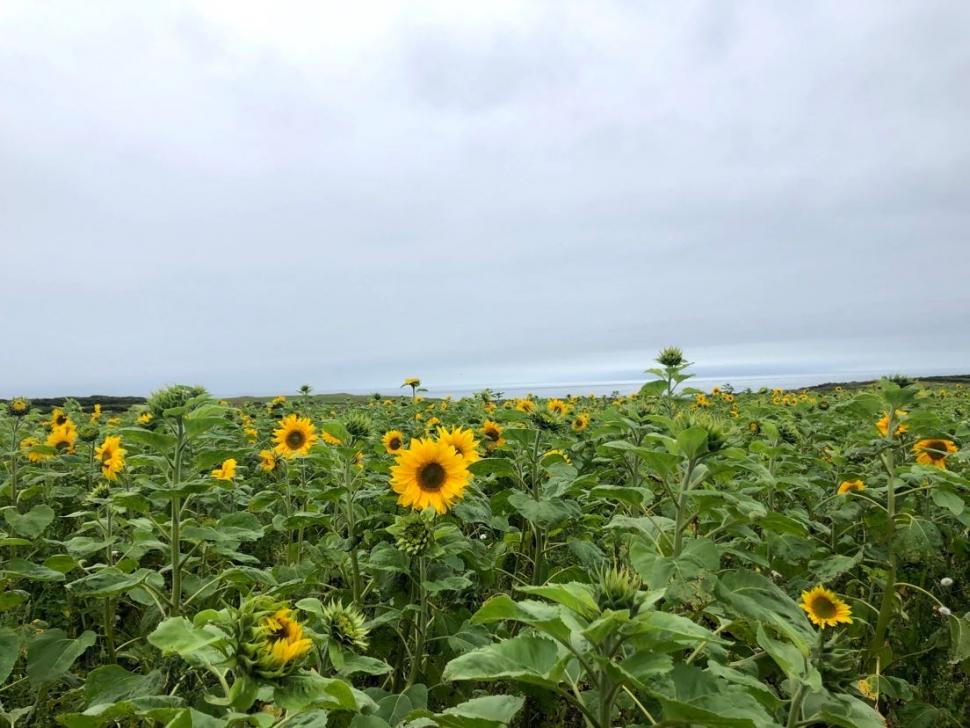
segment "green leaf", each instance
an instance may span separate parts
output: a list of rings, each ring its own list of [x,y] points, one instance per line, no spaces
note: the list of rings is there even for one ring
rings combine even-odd
[[[203,649],[225,642],[226,636],[223,632],[213,625],[196,626],[185,617],[171,617],[161,622],[148,637],[148,641],[164,653],[176,653],[184,657],[191,655],[198,657]]]
[[[688,459],[694,459],[707,452],[708,442],[708,433],[704,428],[698,427],[691,427],[677,432],[676,439],[676,443],[681,454]]]
[[[148,569],[141,569],[131,574],[127,574],[114,567],[110,567],[81,578],[66,585],[66,588],[78,596],[88,598],[113,596],[124,592],[142,583],[153,572]]]
[[[515,508],[517,512],[527,520],[545,529],[549,529],[566,522],[577,520],[582,516],[579,506],[575,501],[562,499],[552,500],[536,500],[531,495],[521,492],[514,492],[508,498],[509,504]]]
[[[811,690],[816,691],[822,689],[821,675],[804,654],[794,645],[776,640],[768,636],[764,629],[763,625],[759,624],[757,628],[757,642],[772,658],[789,680],[803,684]]]
[[[658,396],[666,392],[669,383],[662,379],[658,379],[644,384],[639,391],[639,396],[644,397],[649,397]]]
[[[467,468],[473,475],[480,476],[485,476],[491,474],[506,476],[516,476],[516,470],[514,464],[506,458],[490,457],[476,461]]]
[[[965,503],[961,497],[948,488],[940,487],[936,487],[931,491],[933,500],[938,506],[949,509],[953,514],[958,516],[962,514],[965,508]]]
[[[59,571],[27,561],[21,558],[15,558],[10,560],[0,569],[0,573],[4,572],[36,581],[62,581],[65,579],[64,574]]]
[[[521,709],[524,703],[524,698],[516,696],[502,695],[492,695],[472,699],[446,709],[441,713],[434,715],[435,722],[444,728],[497,728],[507,725]]]
[[[149,696],[164,692],[165,676],[157,669],[145,675],[129,672],[119,665],[112,664],[96,668],[87,677],[84,688],[88,706],[113,703],[134,698]]]
[[[96,642],[97,638],[93,631],[85,631],[76,639],[69,638],[62,629],[50,629],[34,638],[28,646],[27,657],[27,673],[30,683],[36,687],[56,680],[65,675],[77,658]]]
[[[49,506],[45,504],[35,506],[25,514],[20,514],[14,509],[7,509],[4,513],[4,517],[13,532],[28,539],[37,539],[55,519],[55,511]]]
[[[497,621],[512,620],[527,624],[543,631],[563,643],[569,643],[572,630],[564,621],[561,607],[533,600],[515,601],[507,595],[501,594],[487,600],[470,620],[472,624],[486,624]]]
[[[531,586],[519,587],[518,590],[529,594],[536,595],[561,604],[584,617],[591,618],[600,612],[592,587],[578,582],[569,582],[567,583],[552,583],[541,586]]]
[[[555,642],[543,637],[527,635],[520,635],[457,657],[447,664],[442,677],[442,681],[477,680],[491,681],[500,680],[513,680],[549,688],[555,687],[560,681],[562,674],[559,651]]]
[[[754,697],[740,686],[720,680],[710,673],[693,666],[679,664],[662,679],[654,682],[648,690],[663,705],[663,717],[665,721],[703,726],[716,726],[724,728],[775,728],[777,724]]]
[[[0,684],[1,686],[11,673],[20,653],[20,640],[18,635],[12,628],[4,627],[0,629]]]
[[[768,579],[752,572],[744,571],[734,571],[722,574],[719,578],[715,591],[723,604],[736,614],[747,619],[753,624],[761,623],[769,625],[795,645],[803,655],[807,655],[817,639],[816,634],[804,613],[792,599]]]

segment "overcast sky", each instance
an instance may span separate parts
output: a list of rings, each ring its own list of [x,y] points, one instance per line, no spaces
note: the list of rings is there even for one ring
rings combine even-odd
[[[663,344],[682,344],[702,375],[720,378],[845,372],[970,373],[970,2],[496,2],[48,2],[3,0],[0,14],[0,395],[139,394],[172,382],[202,383],[217,394],[290,392],[306,381],[319,391],[392,389],[412,374],[441,389],[605,382],[635,380]]]

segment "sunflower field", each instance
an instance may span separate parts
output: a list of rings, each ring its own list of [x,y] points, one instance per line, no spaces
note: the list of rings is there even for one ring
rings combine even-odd
[[[970,726],[970,583],[968,481],[970,390],[890,378],[872,385],[811,391],[691,389],[690,365],[676,347],[663,350],[636,395],[506,399],[489,391],[459,400],[425,398],[418,378],[406,379],[400,396],[329,402],[309,392],[233,406],[196,387],[173,386],[120,413],[68,403],[51,411],[14,398],[0,416],[0,717],[10,726],[69,726],[444,728],[657,726],[911,728]]]

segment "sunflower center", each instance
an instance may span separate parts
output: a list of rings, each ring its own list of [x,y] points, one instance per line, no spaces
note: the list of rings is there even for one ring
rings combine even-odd
[[[498,431],[490,428],[485,431],[485,436],[492,440],[497,440],[499,435]]]
[[[429,462],[419,468],[417,475],[418,483],[422,490],[435,492],[441,489],[446,479],[446,472],[442,465],[437,462]]]
[[[390,449],[395,450],[401,448],[401,442],[400,438],[394,437],[389,440],[389,445]]]
[[[930,458],[934,460],[941,460],[946,456],[947,448],[945,444],[941,441],[935,440],[937,441],[930,441],[926,446],[926,451]]]
[[[291,430],[286,436],[285,440],[286,444],[290,449],[294,450],[302,448],[306,442],[306,438],[303,432],[299,430]]]
[[[829,619],[836,615],[836,607],[834,603],[827,598],[821,596],[815,598],[812,603],[812,610],[818,618]]]
[[[102,464],[106,464],[110,462],[112,458],[112,451],[106,449],[102,452],[101,459]]]

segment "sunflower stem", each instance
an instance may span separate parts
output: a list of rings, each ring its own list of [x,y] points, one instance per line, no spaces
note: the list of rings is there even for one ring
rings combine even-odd
[[[422,671],[423,667],[426,633],[428,617],[427,604],[427,596],[425,587],[426,577],[426,561],[424,555],[418,557],[419,583],[418,599],[419,603],[419,614],[415,634],[415,647],[412,657],[411,668],[405,689],[409,688],[414,685],[418,676]]]
[[[18,490],[17,492],[18,482],[18,450],[17,435],[21,418],[15,418],[12,430],[11,463],[10,496],[14,507],[19,513]]]
[[[883,645],[894,607],[896,574],[895,533],[896,500],[895,485],[896,475],[894,454],[891,448],[896,428],[895,408],[890,405],[888,417],[886,438],[891,446],[880,456],[888,477],[886,502],[887,524],[886,534],[887,568],[879,614],[873,636],[868,651],[870,661],[876,659]]]
[[[172,499],[171,506],[170,543],[170,557],[172,573],[172,587],[170,600],[172,609],[171,614],[176,616],[180,614],[181,608],[181,572],[182,562],[180,549],[181,525],[181,497],[177,495]],[[173,467],[172,484],[174,489],[180,488],[183,452],[185,443],[185,432],[182,418],[177,418],[177,439]]]

